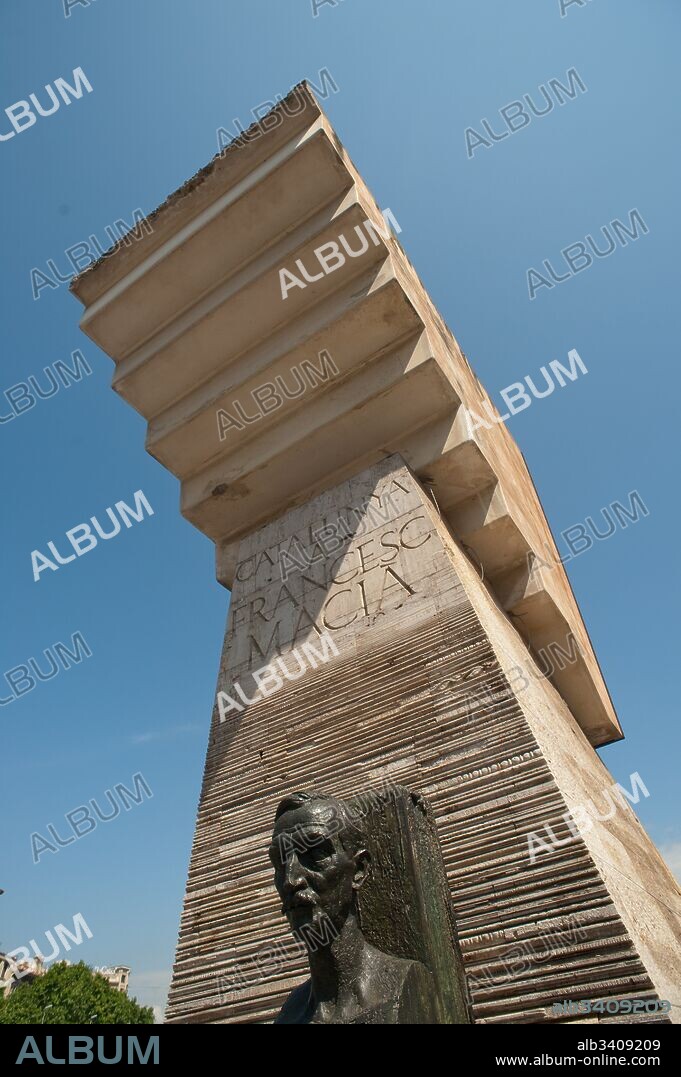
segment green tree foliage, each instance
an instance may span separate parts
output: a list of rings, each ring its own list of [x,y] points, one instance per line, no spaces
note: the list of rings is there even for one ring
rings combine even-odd
[[[135,999],[131,999],[111,986],[105,978],[82,963],[74,965],[54,964],[44,976],[39,976],[31,982],[17,987],[7,998],[0,998],[0,1024],[154,1024],[153,1008],[139,1006]]]

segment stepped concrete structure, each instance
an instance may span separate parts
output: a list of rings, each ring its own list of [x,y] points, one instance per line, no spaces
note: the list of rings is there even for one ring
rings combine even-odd
[[[342,797],[395,783],[423,793],[434,809],[466,971],[473,1016],[479,1022],[574,1020],[554,1004],[577,999],[641,999],[639,1020],[660,1020],[656,1000],[669,1000],[677,1020],[681,979],[679,889],[629,806],[641,790],[623,795],[594,750],[623,736],[584,624],[522,455],[503,423],[470,424],[466,412],[500,418],[423,286],[384,216],[370,194],[307,84],[303,84],[150,215],[151,232],[119,244],[71,285],[85,308],[81,328],[115,361],[114,389],[148,420],[147,450],[180,480],[182,514],[215,543],[217,578],[232,594],[167,1017],[171,1021],[244,1023],[269,1021],[306,966],[282,924],[267,855],[274,806],[291,789],[321,787]]]

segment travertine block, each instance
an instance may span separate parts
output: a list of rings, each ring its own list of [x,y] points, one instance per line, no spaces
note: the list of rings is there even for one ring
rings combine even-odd
[[[554,683],[594,746],[620,739],[621,731],[584,626],[522,456],[432,301],[308,86],[302,85],[239,141],[224,151],[150,215],[146,232],[86,269],[71,286],[86,307],[81,328],[115,360],[114,388],[148,420],[147,450],[180,479],[182,514],[216,543],[218,580],[231,588],[238,543],[270,520],[380,461],[386,454],[399,453],[422,480],[430,484],[448,525],[474,554],[492,585],[513,571],[530,573],[535,557],[547,564],[534,578],[534,595],[522,595],[508,611],[523,619],[528,643],[538,651],[546,642],[576,640],[578,659],[554,676]],[[337,371],[300,395],[285,396],[278,379],[292,387],[291,371],[324,352],[331,356]],[[282,402],[261,418],[222,428],[219,411],[253,417],[254,392]],[[303,285],[285,289],[281,273],[294,272]],[[465,420],[469,412],[496,420],[476,425]]]
[[[678,889],[628,806],[580,837],[570,834],[561,816],[613,782],[556,690],[540,675],[523,642],[411,471],[393,456],[264,527],[241,543],[235,568],[233,597],[215,707],[168,1017],[173,1020],[261,1021],[270,1018],[293,983],[304,975],[305,959],[292,954],[268,964],[267,954],[287,940],[266,856],[273,810],[282,794],[315,786],[345,798],[388,781],[423,794],[434,808],[476,1020],[545,1020],[557,1000],[631,994],[669,998],[680,968],[672,921],[679,908]],[[548,822],[568,841],[531,863],[527,837]]]

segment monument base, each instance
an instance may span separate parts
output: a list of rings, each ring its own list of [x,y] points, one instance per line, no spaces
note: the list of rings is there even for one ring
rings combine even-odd
[[[681,964],[677,934],[681,902],[675,881],[640,825],[625,795],[617,794],[614,810],[591,812],[616,785],[559,693],[541,671],[519,634],[419,483],[398,456],[393,456],[248,536],[240,546],[168,1011],[168,1021],[249,1023],[271,1020],[292,988],[306,976],[305,954],[296,948],[282,923],[267,855],[273,808],[292,789],[320,788],[346,799],[369,787],[399,785],[422,794],[432,806],[451,896],[475,1022],[581,1020],[562,1005],[577,1000],[641,1000],[641,1020],[667,1020],[657,1000],[677,1001]],[[632,1020],[630,1016],[596,1011],[587,1019]]]

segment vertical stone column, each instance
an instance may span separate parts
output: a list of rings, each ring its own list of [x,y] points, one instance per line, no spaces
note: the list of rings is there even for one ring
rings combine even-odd
[[[279,919],[265,855],[274,805],[285,791],[315,783],[342,797],[390,781],[424,794],[434,807],[476,1020],[545,1020],[555,1000],[623,995],[679,1000],[679,889],[593,749],[621,739],[621,729],[578,607],[522,455],[395,237],[401,226],[372,197],[308,85],[302,84],[150,214],[144,233],[127,237],[71,284],[85,308],[81,328],[115,360],[114,387],[148,422],[146,449],[181,481],[181,513],[216,545],[218,579],[233,594],[168,1013],[171,1021],[266,1021],[304,968]],[[546,648],[561,657],[543,678],[533,658]],[[576,353],[570,353],[563,373],[576,377]]]
[[[628,806],[582,835],[561,820],[568,810],[613,783],[557,692],[543,678],[514,630],[408,467],[393,456],[268,525],[241,543],[167,1019],[236,1022],[269,1020],[290,988],[304,976],[305,960],[290,945],[273,886],[267,852],[274,808],[282,794],[315,786],[345,797],[382,783],[398,783],[423,794],[434,807],[476,1020],[545,1020],[561,999],[608,996],[667,997],[680,971],[671,922],[675,888],[659,858],[634,856],[640,828]],[[541,831],[547,821],[555,826],[562,844],[531,861],[527,835]]]

